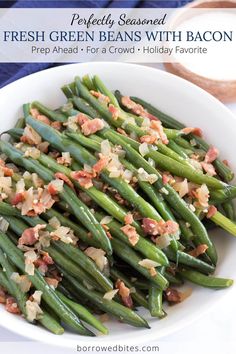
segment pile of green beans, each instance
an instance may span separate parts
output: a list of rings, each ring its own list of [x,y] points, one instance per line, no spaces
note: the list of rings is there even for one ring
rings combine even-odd
[[[216,289],[229,288],[234,280],[214,277],[218,256],[213,240],[208,233],[208,228],[220,227],[236,237],[235,213],[233,200],[236,196],[236,186],[229,184],[235,174],[217,157],[213,162],[217,175],[211,176],[195,168],[191,163],[190,157],[200,151],[204,155],[210,147],[204,139],[191,134],[183,134],[184,125],[141,99],[132,96],[133,105],[139,104],[140,115],[130,106],[124,106],[120,91],[111,92],[98,76],[91,77],[87,75],[82,78],[76,77],[74,81],[61,87],[67,99],[64,105],[56,109],[52,109],[37,101],[23,105],[23,117],[18,120],[14,127],[6,132],[11,137],[8,141],[0,139],[0,152],[6,156],[6,163],[13,163],[17,168],[11,174],[11,193],[0,202],[0,216],[9,226],[0,231],[0,285],[6,293],[14,298],[23,317],[28,320],[27,303],[36,289],[42,292],[41,315],[34,321],[56,335],[63,334],[65,325],[81,335],[93,336],[98,332],[108,335],[108,329],[95,314],[105,313],[135,327],[150,328],[148,322],[135,311],[141,306],[153,317],[160,319],[168,314],[166,302],[173,302],[167,295],[173,286],[178,287],[181,300],[181,286],[186,280],[200,286]],[[18,182],[23,179],[25,183],[25,191],[36,188],[33,179],[25,178],[25,172],[37,175],[41,180],[44,188],[59,175],[64,181],[62,190],[56,193],[54,206],[37,215],[23,215],[21,209],[23,201],[16,206],[12,204]],[[111,150],[122,149],[122,155],[116,155],[123,169],[129,170],[133,177],[131,183],[121,177],[112,177],[105,165],[97,176],[91,175],[92,185],[88,188],[72,176],[75,171],[91,172],[101,157],[103,140],[108,140]],[[171,182],[164,182],[163,176],[166,172],[199,188],[204,184],[209,190],[209,204],[218,208],[207,220],[207,210],[190,208],[188,197],[181,197]],[[159,139],[152,144],[148,144],[146,154],[141,154],[141,137],[150,133],[143,126],[147,118],[160,120],[168,142],[164,143]],[[35,266],[34,275],[26,273],[24,251],[38,251],[51,257],[53,264],[48,266],[44,273]],[[85,114],[87,120],[102,119],[105,123],[104,128],[85,136],[78,123],[74,131],[68,124],[70,119]],[[178,225],[178,231],[163,235],[168,241],[163,247],[157,246],[162,230],[151,236],[146,234],[142,221],[148,218],[157,225]],[[38,225],[43,225],[50,244],[40,244],[37,239],[25,249],[18,246],[19,238],[25,233],[35,232]],[[24,155],[33,146],[38,149],[38,145],[24,139],[26,126],[49,144],[47,153],[40,151],[37,158]],[[54,236],[56,227],[52,220],[59,222],[61,227],[72,232],[76,239],[67,243]],[[26,276],[31,283],[29,291],[23,292],[19,284],[11,279],[13,273]],[[71,158],[71,163],[63,164],[54,155],[67,152]],[[136,237],[133,243],[124,228],[127,223],[126,218],[130,212],[133,217],[127,226]],[[58,277],[58,288],[49,287],[46,280],[56,273]],[[152,184],[141,177],[139,169],[156,178]],[[117,116],[114,120],[111,109],[116,109]],[[199,254],[195,254],[203,245],[205,250]],[[88,253],[90,247],[94,255]],[[96,259],[98,252],[102,258]],[[100,223],[107,218],[105,225]]]

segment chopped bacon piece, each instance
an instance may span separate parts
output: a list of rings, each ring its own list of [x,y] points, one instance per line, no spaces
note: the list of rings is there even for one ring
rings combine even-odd
[[[108,104],[110,103],[110,100],[108,96],[106,96],[103,94],[99,92],[92,90],[90,90],[90,92],[94,97],[98,98],[99,101],[103,103]]]
[[[207,213],[206,217],[210,219],[210,218],[216,214],[217,210],[217,209],[214,205],[210,205],[208,209],[208,213]]]
[[[166,221],[166,222],[162,220],[158,221],[154,220],[150,218],[144,218],[143,221],[142,226],[144,230],[145,233],[155,236],[156,235],[171,235],[176,233],[179,229],[179,227],[177,223],[171,220]]]
[[[140,137],[140,142],[142,143],[153,144],[157,141],[157,137],[155,136],[149,135],[145,135]]]
[[[20,314],[21,312],[19,308],[15,299],[16,298],[10,297],[9,297],[6,299],[6,303],[5,307],[7,311],[13,314]]]
[[[4,176],[8,177],[12,177],[14,173],[13,171],[14,170],[5,166],[2,166],[1,168],[2,172],[3,170]]]
[[[152,119],[150,126],[150,128],[158,132],[158,133],[163,144],[168,144],[169,142],[169,141],[164,131],[161,121],[153,120]]]
[[[49,194],[53,196],[58,194],[58,191],[54,184],[50,183],[49,184],[47,188],[49,193]]]
[[[45,277],[45,279],[48,285],[53,287],[55,289],[57,288],[59,281],[56,279],[55,278]]]
[[[58,172],[54,174],[55,178],[57,178],[63,180],[70,188],[74,190],[74,186],[71,180],[64,174],[60,172]]]
[[[40,114],[38,110],[39,109],[33,108],[31,108],[30,111],[30,113],[33,118],[38,118],[36,117]]]
[[[88,189],[93,186],[93,184],[92,180],[95,176],[94,173],[89,172],[82,170],[80,171],[74,171],[71,173],[71,177],[77,181],[78,181],[79,184],[86,189]]]
[[[108,109],[112,115],[113,120],[117,120],[118,116],[119,118],[120,110],[112,104],[110,104],[108,108]]]
[[[205,253],[208,248],[209,247],[205,244],[201,244],[199,245],[195,248],[189,252],[187,253],[190,255],[197,258],[200,255]]]
[[[96,119],[86,121],[86,122],[81,125],[82,133],[86,136],[96,133],[98,131],[99,131],[104,128],[104,124],[103,120],[102,120],[98,118],[94,118]]]
[[[24,196],[24,192],[19,192],[21,193],[16,193],[15,195],[11,200],[11,204],[13,205],[17,205],[19,203],[23,202],[25,198]]]
[[[179,303],[181,302],[181,294],[178,290],[171,288],[167,288],[165,292],[166,297],[168,302]]]
[[[99,155],[99,160],[94,164],[92,170],[93,168],[93,170],[96,175],[100,174],[101,171],[107,166],[109,162],[109,158],[108,156],[104,156],[100,154]]]
[[[219,151],[218,149],[214,147],[210,147],[207,152],[205,156],[204,162],[205,161],[206,163],[210,163],[214,162],[219,155]]]
[[[37,143],[37,148],[40,152],[44,153],[48,153],[48,149],[50,144],[46,141],[44,141],[42,142],[38,144]]]
[[[32,228],[29,228],[25,229],[18,241],[18,244],[21,245],[33,245],[38,241],[39,235],[39,231],[43,229],[45,229],[46,226],[41,224],[39,224]]]
[[[164,173],[162,176],[162,181],[164,185],[168,184],[168,183],[170,179],[169,175]]]
[[[50,255],[46,252],[45,251],[45,255],[44,253],[42,260],[48,265],[50,265],[54,264],[54,262]]]
[[[76,123],[78,123],[81,127],[85,122],[89,121],[89,119],[85,114],[81,113],[80,113],[75,117]]]
[[[121,101],[122,105],[126,107],[130,110],[137,115],[145,117],[147,116],[147,112],[142,105],[138,104],[131,100],[129,96],[123,96],[121,99]]]
[[[44,274],[48,271],[48,266],[45,261],[41,258],[38,258],[35,262],[34,260],[34,264],[41,273]]]
[[[62,123],[58,121],[55,121],[51,123],[51,127],[59,131],[60,131],[62,127]]]
[[[202,130],[200,128],[194,127],[185,127],[187,128],[183,128],[181,131],[185,134],[187,135],[191,133],[199,137],[202,137],[203,135]]]
[[[133,215],[130,213],[126,214],[126,215],[124,219],[125,224],[127,225],[128,224],[132,224],[134,220]]]
[[[136,245],[139,239],[139,235],[137,233],[135,227],[132,226],[128,224],[120,228],[120,229],[128,238],[131,245],[134,246]]]
[[[115,288],[119,290],[118,294],[120,295],[123,302],[127,307],[132,308],[133,306],[133,302],[130,294],[130,290],[129,288],[125,286],[124,282],[119,279],[118,279],[115,284]]]

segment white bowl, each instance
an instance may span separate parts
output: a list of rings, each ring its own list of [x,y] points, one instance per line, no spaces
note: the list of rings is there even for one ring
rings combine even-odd
[[[232,167],[236,172],[236,160],[235,156],[236,146],[235,132],[236,128],[236,120],[232,113],[213,97],[198,87],[174,75],[154,69],[138,65],[119,63],[92,63],[67,65],[46,70],[21,79],[3,88],[0,93],[1,132],[13,126],[16,120],[22,113],[21,107],[23,103],[38,100],[54,109],[65,102],[65,98],[59,89],[63,84],[71,82],[76,75],[93,74],[98,74],[111,89],[120,89],[122,93],[141,97],[187,125],[201,127],[208,142],[218,147],[221,153],[221,157],[230,161]],[[19,317],[7,313],[4,308],[0,305],[0,325],[23,336],[55,345],[75,348],[75,344],[86,345],[99,345],[119,343],[124,344],[138,344],[161,338],[189,324],[207,311],[222,300],[226,301],[227,296],[236,292],[234,286],[229,289],[216,291],[190,285],[193,289],[193,294],[181,304],[167,308],[168,316],[163,320],[152,319],[146,314],[152,329],[137,329],[115,321],[108,324],[110,331],[109,336],[100,336],[93,338],[84,337],[68,332],[61,336],[56,336],[37,326],[31,325]],[[218,248],[219,260],[216,274],[225,277],[234,278],[236,274],[236,239],[223,231],[219,231],[212,236]],[[232,307],[236,306],[232,302]]]

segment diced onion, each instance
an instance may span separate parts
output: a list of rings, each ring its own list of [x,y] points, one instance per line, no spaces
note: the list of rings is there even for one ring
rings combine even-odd
[[[105,293],[103,297],[105,299],[110,301],[114,298],[117,293],[118,293],[119,289],[114,289],[116,290],[111,290]]]
[[[150,269],[154,267],[154,268],[160,266],[160,263],[154,261],[149,259],[144,259],[140,261],[139,260],[138,264],[143,267],[149,269]]]
[[[105,216],[105,218],[104,216],[100,222],[100,224],[105,224],[103,225],[108,224],[112,221],[113,218],[110,216]]]
[[[140,154],[143,156],[147,155],[149,153],[149,149],[148,144],[144,142],[145,143],[140,144],[139,149]]]

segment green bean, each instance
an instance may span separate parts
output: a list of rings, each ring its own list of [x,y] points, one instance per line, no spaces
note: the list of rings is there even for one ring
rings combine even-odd
[[[168,144],[168,147],[174,151],[180,156],[184,159],[187,160],[188,160],[188,155],[183,148],[180,147],[174,140],[170,140]]]
[[[149,310],[151,314],[151,316],[156,317],[162,318],[165,316],[165,312],[163,311],[162,302],[163,295],[163,291],[161,290],[153,284],[151,282],[149,289],[148,302],[149,306]],[[158,270],[162,275],[164,272],[164,267],[162,267]]]
[[[16,270],[9,261],[8,259],[1,248],[0,249],[0,263],[4,271],[7,278],[10,283],[10,287],[12,290],[12,292],[14,295],[21,311],[27,319],[26,304],[26,303],[27,297],[26,299],[26,294],[22,292],[18,284],[14,281],[10,281],[12,274],[17,271]]]
[[[70,244],[66,244],[60,241],[53,241],[52,244],[59,251],[63,254],[67,256],[70,260],[79,266],[80,266],[85,270],[102,286],[105,291],[108,291],[113,289],[113,285],[109,279],[105,277],[105,275],[100,271],[99,270],[93,261],[87,256],[78,248],[74,247]],[[50,246],[49,248],[49,254],[50,252]]]
[[[56,289],[56,293],[59,298],[79,316],[79,318],[89,324],[95,328],[100,332],[104,334],[108,334],[108,329],[94,316],[84,307],[77,303],[69,299],[64,295],[58,291]]]
[[[168,265],[169,263],[167,258],[164,254],[159,248],[149,241],[147,240],[143,237],[139,235],[138,236],[138,241],[133,247],[134,249],[138,251],[149,259],[150,259],[159,263],[162,265]],[[122,225],[113,219],[112,221],[107,224],[110,230],[112,235],[131,247],[131,245],[128,238],[121,230]],[[95,215],[98,220],[101,221],[104,216],[103,214],[97,212]]]
[[[236,236],[236,223],[229,219],[218,211],[209,219],[212,221],[217,225],[219,226],[234,236]]]
[[[31,104],[29,103],[25,103],[27,104],[23,104],[23,108],[24,120],[30,113]]]
[[[72,101],[74,105],[77,109],[85,114],[93,118],[100,117],[99,111],[98,113],[94,108],[89,105],[88,104],[83,98],[76,96],[72,96]],[[70,113],[74,113],[76,114],[76,113],[72,111],[68,112],[67,114],[71,115],[75,115]]]
[[[113,300],[108,300],[103,298],[103,295],[97,292],[92,290],[88,291],[83,285],[74,278],[69,275],[66,271],[63,271],[64,276],[69,282],[74,289],[79,292],[82,296],[87,298],[100,309],[117,317],[123,322],[127,323],[136,327],[143,327],[150,328],[146,321],[132,310],[118,303]]]
[[[176,254],[172,251],[169,249],[165,249],[165,252],[167,256],[169,259],[178,263],[181,264],[194,268],[204,273],[210,274],[208,273],[213,273],[215,269],[216,268],[203,261],[192,256],[187,253],[180,251],[176,252],[178,253]]]
[[[36,108],[43,114],[49,118],[55,121],[65,122],[67,119],[67,118],[64,114],[56,112],[55,111],[48,108],[41,103],[37,101],[33,101],[35,102],[32,102],[32,107]]]
[[[178,129],[183,129],[185,126],[181,123],[180,122],[157,109],[150,104],[136,97],[131,97],[131,99],[140,104],[152,114],[157,117],[162,121],[163,125],[171,128]],[[218,159],[216,159],[213,164],[216,168],[217,172],[221,175],[223,179],[227,182],[231,181],[233,179],[234,175],[230,168],[223,163],[223,162]],[[206,151],[209,149],[209,145],[200,137],[191,135],[189,136],[194,138],[200,147],[201,148]]]
[[[109,241],[104,230],[101,226],[97,221],[88,207],[77,197],[75,193],[71,188],[64,184],[63,191],[59,193],[60,198],[70,205],[79,221],[92,233],[95,240],[99,242],[104,250],[109,254],[113,253],[112,252],[111,246]],[[0,141],[0,150],[7,154],[13,162],[19,164],[24,167],[28,170],[32,172],[36,172],[41,178],[47,182],[49,182],[54,178],[54,174],[48,169],[42,165],[37,161],[31,158],[24,158],[23,153],[6,142]],[[29,117],[25,120],[28,122]]]
[[[29,279],[35,287],[38,290],[42,291],[42,296],[43,300],[47,303],[49,307],[53,309],[55,313],[59,316],[61,320],[73,328],[79,333],[85,335],[92,335],[94,334],[84,327],[83,327],[78,318],[58,297],[55,293],[47,284],[43,277],[36,268],[33,275],[28,275]],[[12,263],[20,269],[25,274],[25,267],[23,253],[9,240],[5,234],[0,231],[0,246],[10,259]]]
[[[191,270],[187,270],[185,269],[181,271],[180,270],[180,275],[191,282],[204,287],[216,289],[221,289],[229,287],[233,285],[233,280],[229,279],[220,278],[212,277],[207,276],[199,272]]]
[[[54,259],[54,257],[59,260],[64,268],[68,268],[71,273],[75,276],[82,278],[89,284],[94,287],[98,288],[99,290],[103,289],[107,291],[112,289],[112,284],[95,265],[93,261],[83,253],[80,249],[70,245],[68,245],[60,241],[52,241],[50,247],[44,248]],[[19,237],[23,233],[27,226],[24,222],[13,217],[6,216],[5,218],[10,223],[10,227]],[[34,227],[39,224],[45,224],[43,220],[38,217],[37,218],[28,218],[30,225]],[[47,225],[47,230],[51,231],[54,229]],[[88,272],[92,277],[92,278],[87,274]],[[58,250],[61,252],[58,255]],[[76,263],[78,266],[77,268]]]
[[[143,293],[134,287],[134,284],[130,281],[128,277],[127,277],[122,273],[113,267],[110,270],[111,275],[112,279],[116,281],[117,280],[119,279],[124,282],[124,283],[129,289],[133,289],[134,290],[131,294],[131,296],[133,299],[135,301],[140,305],[146,308],[148,308],[148,303]]]
[[[166,270],[165,269],[164,275],[166,279],[167,279],[171,286],[172,285],[182,285],[183,283],[183,282],[176,274],[174,275],[170,272]]]
[[[89,245],[99,248],[100,247],[99,243],[95,242],[92,238],[88,237],[88,233],[87,232],[82,226],[66,217],[61,213],[53,208],[51,208],[45,213],[41,214],[42,218],[48,221],[52,218],[55,217],[60,221],[61,225],[68,227],[73,230],[76,236],[84,242],[88,244]]]
[[[59,335],[63,334],[64,333],[64,329],[53,316],[46,312],[44,308],[43,309],[43,314],[41,315],[42,317],[37,320],[40,324],[54,334]],[[14,297],[15,295],[10,282],[6,277],[3,271],[0,271],[0,285],[4,287],[7,291],[8,293]]]
[[[225,214],[230,220],[235,222],[236,220],[235,209],[234,205],[232,201],[228,201],[224,203],[223,202],[222,206]]]
[[[189,243],[192,239],[193,241],[194,235],[190,227],[187,227],[186,222],[182,220],[178,220],[178,222],[181,232],[181,239],[182,237],[184,241],[188,243],[188,241]]]
[[[122,259],[129,264],[134,268],[146,278],[148,279],[156,285],[161,289],[165,289],[168,287],[168,283],[164,276],[158,272],[157,273],[156,275],[152,276],[147,268],[145,268],[138,263],[143,260],[142,259],[135,251],[126,245],[123,244],[120,240],[112,238],[114,239],[111,240],[114,251],[117,255],[118,257]]]
[[[129,145],[122,138],[115,135],[114,140],[123,147],[126,152],[126,158],[133,162],[137,167],[141,167],[145,169],[148,173],[152,174],[156,174],[158,178],[154,185],[159,191],[165,188],[166,193],[163,193],[163,196],[167,201],[173,208],[175,210],[177,210],[180,215],[185,221],[189,222],[192,228],[193,232],[197,235],[196,239],[201,243],[207,244],[208,248],[206,252],[211,258],[213,263],[217,263],[217,256],[215,248],[213,244],[209,238],[207,233],[204,227],[200,221],[192,211],[188,207],[185,202],[171,186],[167,184],[163,185],[162,181],[162,177],[158,171],[154,168]]]

